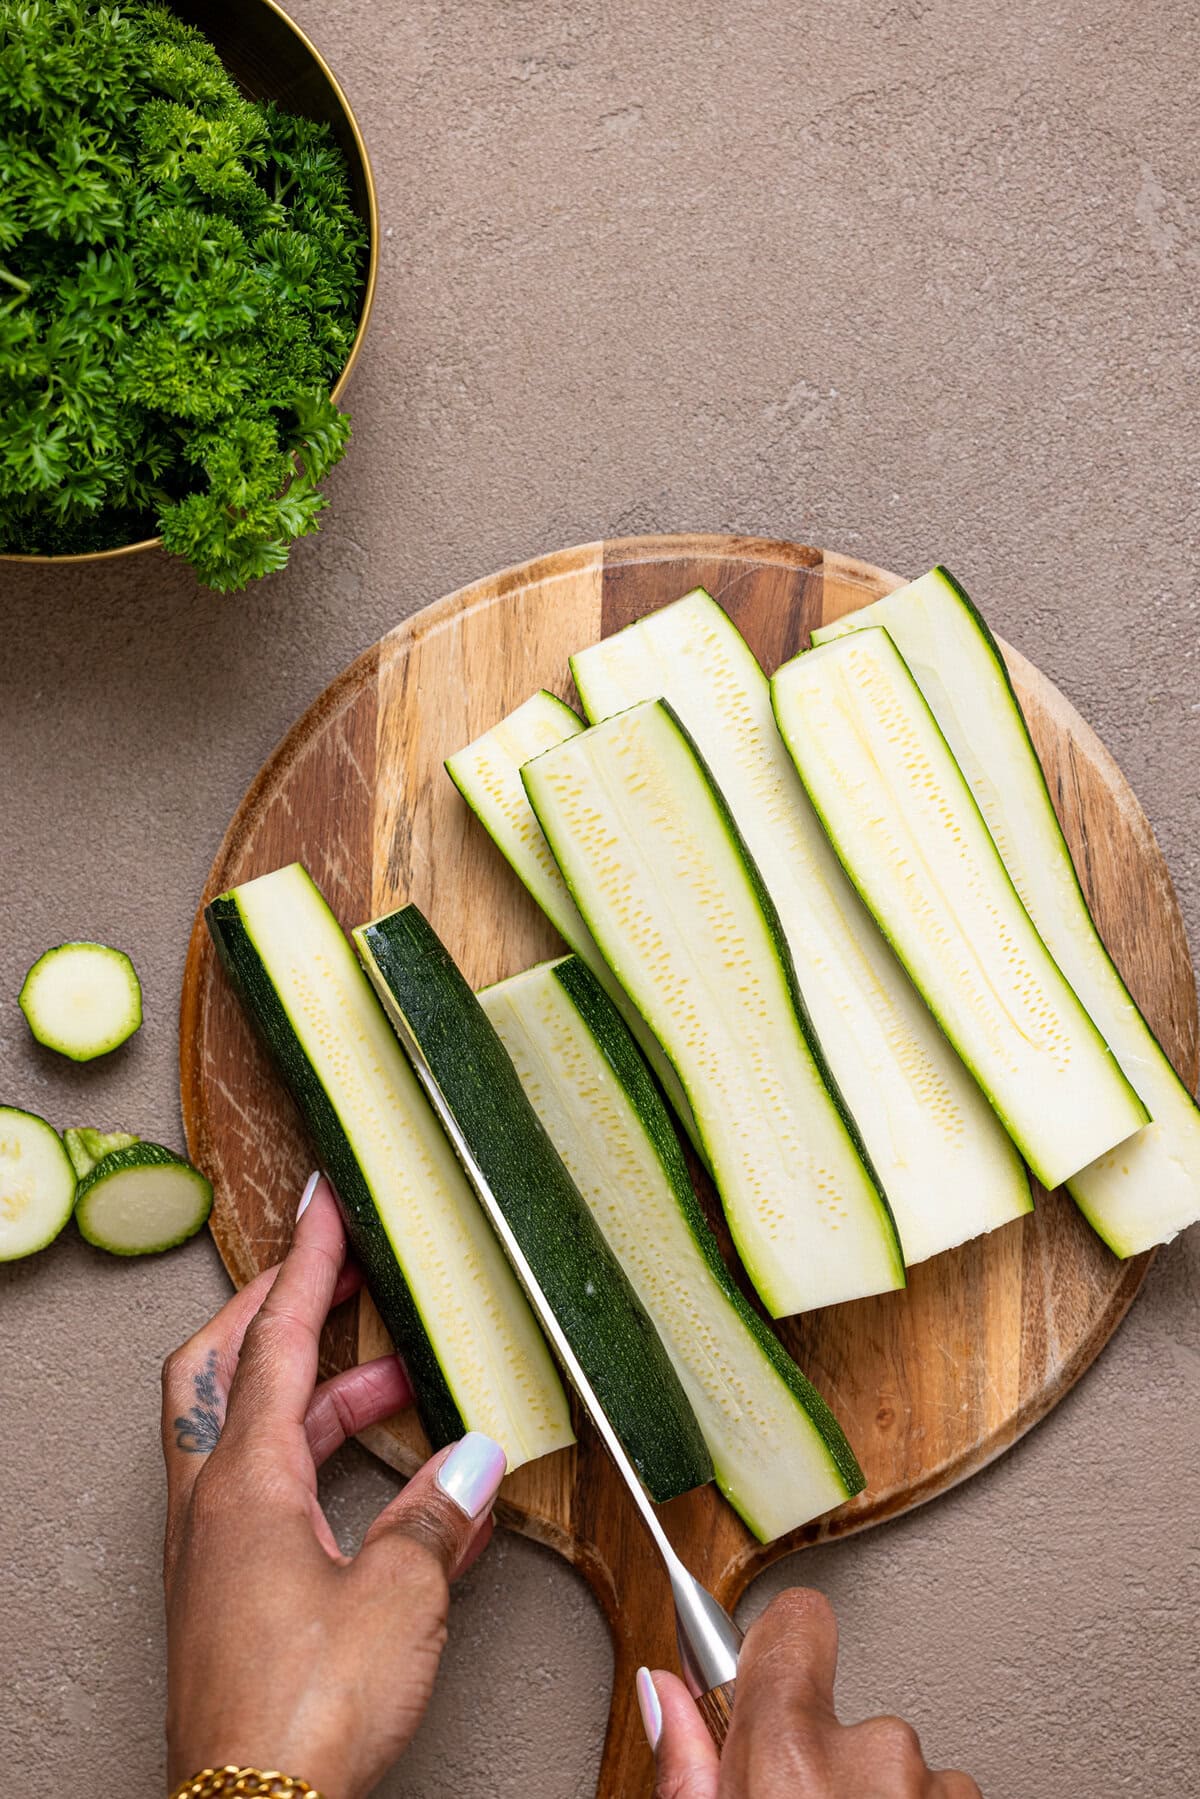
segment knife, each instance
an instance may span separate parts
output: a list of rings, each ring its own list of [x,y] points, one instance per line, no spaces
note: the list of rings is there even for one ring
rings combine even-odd
[[[731,1715],[742,1634],[723,1606],[686,1570],[668,1540],[633,1465],[547,1299],[440,1086],[427,1057],[397,1003],[382,982],[375,986],[394,1030],[467,1177],[502,1246],[543,1331],[623,1481],[668,1575],[674,1604],[677,1640],[683,1677],[718,1748],[725,1740]]]

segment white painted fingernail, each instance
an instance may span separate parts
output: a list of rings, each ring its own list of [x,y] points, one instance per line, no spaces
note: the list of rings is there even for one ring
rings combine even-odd
[[[636,1694],[645,1734],[652,1752],[656,1752],[662,1729],[663,1720],[661,1704],[649,1670],[643,1667],[638,1670],[636,1677]]]
[[[472,1521],[494,1502],[506,1469],[506,1456],[502,1447],[482,1433],[468,1432],[454,1447],[437,1471],[437,1483],[454,1504]]]
[[[310,1174],[303,1191],[299,1204],[296,1216],[297,1222],[303,1216],[311,1201],[317,1186],[321,1178],[320,1170],[315,1170]]]

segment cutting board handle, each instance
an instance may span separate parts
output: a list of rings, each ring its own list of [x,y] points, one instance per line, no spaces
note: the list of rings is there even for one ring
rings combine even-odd
[[[615,1644],[613,1684],[606,1738],[596,1788],[596,1799],[652,1799],[655,1781],[654,1760],[646,1739],[636,1698],[636,1674],[644,1661],[627,1642],[618,1640]],[[647,1665],[663,1665],[653,1658]]]
[[[590,1558],[579,1568],[600,1601],[612,1633],[614,1652],[613,1684],[608,1727],[596,1789],[596,1799],[652,1799],[655,1782],[654,1761],[646,1741],[636,1697],[636,1677],[639,1666],[679,1670],[670,1589],[657,1559],[636,1534],[624,1543],[625,1556],[616,1555],[608,1565]],[[735,1687],[734,1681],[713,1689],[697,1702],[714,1742],[720,1747],[726,1738],[732,1710]],[[755,1572],[747,1558],[746,1564],[729,1567],[713,1582],[719,1602],[732,1612]]]

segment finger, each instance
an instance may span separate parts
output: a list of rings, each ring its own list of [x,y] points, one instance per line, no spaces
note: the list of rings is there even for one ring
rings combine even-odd
[[[741,1795],[759,1791],[764,1783],[764,1769],[802,1790],[827,1790],[829,1743],[839,1735],[833,1704],[838,1635],[833,1611],[823,1596],[814,1590],[797,1588],[780,1595],[749,1630],[739,1659],[736,1703],[722,1758],[722,1790]]]
[[[314,1465],[319,1468],[350,1436],[407,1408],[413,1402],[413,1389],[399,1357],[391,1355],[353,1367],[323,1382],[316,1389],[305,1418],[305,1429]]]
[[[853,1773],[868,1767],[875,1772],[882,1790],[919,1793],[926,1799],[944,1799],[944,1791],[927,1767],[917,1731],[906,1719],[889,1715],[870,1719],[837,1732],[837,1755],[841,1764]]]
[[[363,1269],[348,1255],[336,1284],[331,1302],[331,1310],[345,1302],[363,1287],[365,1279]]]
[[[656,1763],[655,1799],[674,1799],[685,1794],[690,1799],[716,1799],[720,1768],[719,1756],[698,1709],[683,1683],[671,1673],[639,1669],[637,1677],[637,1697],[643,1725]]]
[[[207,1456],[215,1446],[223,1427],[227,1400],[245,1333],[280,1271],[275,1266],[256,1277],[230,1299],[191,1339],[168,1357],[162,1372],[162,1444],[167,1473],[169,1508],[186,1498]]]
[[[491,1529],[491,1510],[506,1469],[505,1451],[482,1433],[470,1432],[456,1444],[430,1459],[370,1526],[358,1561],[373,1570],[381,1570],[398,1561],[408,1563],[415,1545],[448,1581],[461,1572],[477,1552],[476,1540]]]
[[[346,1254],[345,1232],[332,1187],[324,1176],[314,1176],[304,1190],[291,1247],[270,1290],[246,1332],[227,1405],[228,1437],[267,1432],[273,1427],[302,1427],[317,1379],[320,1333],[332,1304]]]
[[[740,1658],[738,1690],[743,1717],[751,1708],[747,1692],[758,1702],[774,1707],[782,1704],[793,1718],[797,1712],[814,1712],[826,1717],[833,1715],[838,1651],[838,1628],[833,1610],[827,1599],[814,1589],[794,1588],[778,1596],[749,1630]]]
[[[224,1422],[227,1401],[246,1330],[272,1286],[283,1264],[276,1264],[245,1285],[190,1340],[168,1358],[163,1368],[161,1436],[168,1481],[168,1504],[186,1498],[205,1459],[217,1442]],[[352,1297],[363,1285],[364,1274],[357,1263],[348,1259],[339,1276],[332,1300],[333,1307]]]
[[[982,1799],[981,1791],[974,1779],[961,1771],[951,1770],[940,1770],[933,1773],[930,1799]]]

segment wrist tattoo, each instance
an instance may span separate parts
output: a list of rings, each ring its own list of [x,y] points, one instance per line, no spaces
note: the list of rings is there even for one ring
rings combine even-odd
[[[220,1436],[223,1422],[223,1406],[217,1387],[217,1351],[210,1351],[203,1369],[195,1374],[193,1379],[196,1402],[186,1416],[175,1418],[176,1447],[185,1453],[208,1454],[215,1448]]]

